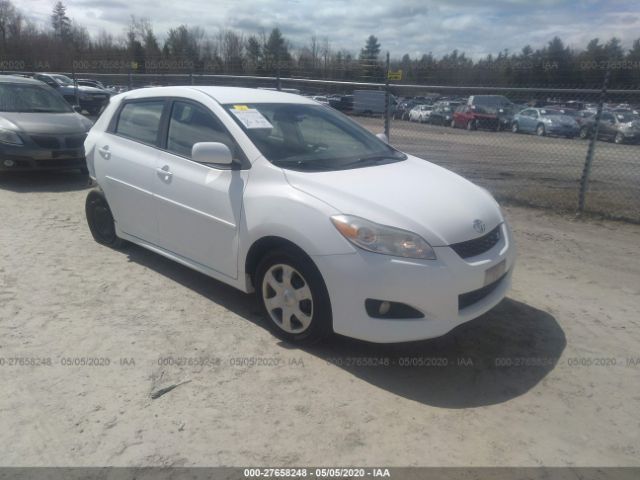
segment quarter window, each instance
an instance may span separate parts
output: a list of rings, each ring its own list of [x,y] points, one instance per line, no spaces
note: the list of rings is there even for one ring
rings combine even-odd
[[[164,105],[164,101],[158,100],[153,101],[128,103],[123,106],[119,116],[115,133],[122,136],[148,144],[156,144],[157,136]]]

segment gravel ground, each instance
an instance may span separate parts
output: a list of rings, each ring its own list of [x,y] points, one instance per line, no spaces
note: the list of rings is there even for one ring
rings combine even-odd
[[[640,226],[621,223],[582,221],[525,208],[504,209],[514,228],[520,255],[510,297],[486,315],[437,340],[399,345],[373,345],[336,337],[321,346],[302,350],[280,342],[263,329],[254,298],[135,246],[117,252],[94,243],[83,218],[86,178],[72,173],[0,175],[0,448],[2,465],[96,466],[101,465],[270,465],[625,466],[640,466],[638,404],[640,397],[640,362],[638,316],[640,309]]]

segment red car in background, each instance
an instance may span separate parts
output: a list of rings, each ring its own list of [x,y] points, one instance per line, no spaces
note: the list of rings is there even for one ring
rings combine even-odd
[[[452,120],[451,121],[451,127],[456,128],[465,128],[468,130],[487,129],[494,130],[498,130],[499,126],[498,116],[495,114],[487,113],[475,108],[471,105],[461,105],[454,111]]]

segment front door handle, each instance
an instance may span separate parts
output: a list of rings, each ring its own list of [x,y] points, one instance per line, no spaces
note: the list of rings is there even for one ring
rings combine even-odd
[[[98,149],[98,150],[100,154],[105,160],[109,160],[111,158],[111,154],[109,150],[109,146],[107,145],[106,145],[102,147]]]
[[[169,181],[173,175],[173,173],[169,171],[169,167],[170,166],[166,165],[161,168],[157,168],[156,171],[159,176],[165,181]]]

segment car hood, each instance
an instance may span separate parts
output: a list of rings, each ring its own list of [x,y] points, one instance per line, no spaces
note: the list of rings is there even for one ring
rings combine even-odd
[[[7,112],[0,112],[0,127],[14,130],[18,130],[30,134],[59,134],[84,133],[90,129],[91,125],[91,121],[74,112],[64,113],[29,113]]]
[[[479,220],[485,223],[487,233],[504,220],[496,202],[488,192],[465,179],[441,167],[410,155],[406,161],[355,169],[324,172],[311,172],[284,170],[287,180],[293,187],[324,201],[341,213],[359,216],[381,224],[412,231],[420,235],[433,246],[443,246],[476,238],[482,235],[473,228],[474,221]]]

